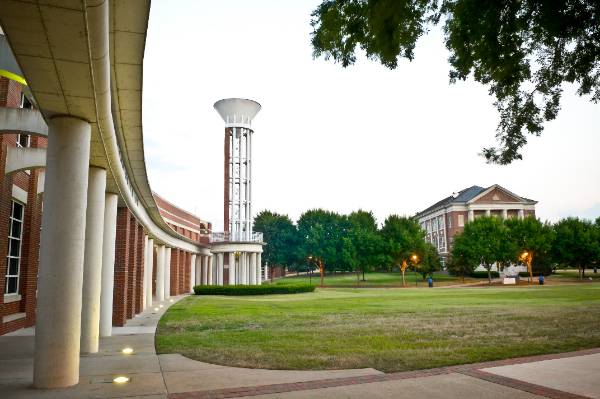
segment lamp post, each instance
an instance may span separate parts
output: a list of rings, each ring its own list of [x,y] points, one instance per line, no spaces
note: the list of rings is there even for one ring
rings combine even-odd
[[[417,271],[417,266],[419,259],[418,255],[414,254],[411,256],[411,260],[414,266],[415,276],[415,285],[417,288],[418,284]]]
[[[533,281],[532,268],[532,263],[533,253],[534,252],[525,250],[520,256],[520,259],[526,264],[529,276],[528,279],[529,284],[531,285]]]

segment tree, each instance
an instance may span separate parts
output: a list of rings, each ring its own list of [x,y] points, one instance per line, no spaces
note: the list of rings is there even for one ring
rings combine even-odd
[[[348,228],[348,222],[346,218],[334,212],[327,211],[320,209],[316,209],[307,211],[301,215],[298,221],[298,230],[302,243],[302,250],[304,257],[315,263],[319,269],[321,280],[321,287],[323,285],[326,267],[328,267],[332,270],[337,264],[343,263],[343,242],[342,237],[346,236]]]
[[[515,218],[506,220],[505,224],[508,229],[508,241],[512,244],[511,248],[513,261],[517,261],[522,258],[526,258],[529,260],[528,269],[530,281],[532,281],[534,272],[548,275],[551,271],[550,256],[554,234],[551,226],[547,224],[542,223],[534,217],[529,217],[522,219]],[[525,257],[522,255],[526,253]]]
[[[491,268],[494,263],[505,261],[510,255],[506,245],[508,240],[507,233],[507,229],[499,218],[493,217],[480,217],[466,224],[462,233],[454,236],[453,257],[467,262],[474,267],[481,265],[487,270],[489,283],[491,286]]]
[[[465,254],[461,253],[464,247],[459,247],[457,248],[455,244],[452,251],[448,259],[447,268],[452,274],[460,276],[463,283],[465,275],[471,274],[474,270],[477,265],[469,261]]]
[[[384,250],[382,240],[377,228],[377,222],[372,212],[358,210],[348,215],[349,227],[349,238],[352,244],[355,249],[354,254],[356,262],[352,262],[353,268],[357,273],[357,278],[359,278],[358,274],[362,272],[362,281],[365,281],[365,272],[373,269],[384,262],[383,256]]]
[[[560,264],[565,267],[574,266],[578,268],[581,280],[585,277],[585,267],[592,267],[600,256],[600,236],[598,227],[589,221],[576,218],[567,218],[561,220],[554,225],[554,229],[555,237],[552,249],[553,258]]]
[[[428,276],[432,276],[434,272],[440,270],[441,266],[440,256],[436,248],[433,244],[429,243],[425,243],[425,249],[423,253],[423,257],[419,265],[418,270],[424,279]]]
[[[283,215],[265,210],[255,216],[253,230],[263,232],[263,238],[266,243],[263,250],[262,258],[270,264],[274,266],[290,267],[298,263],[298,255],[299,237],[296,227],[287,215]]]
[[[563,82],[576,83],[579,95],[591,95],[591,100],[597,104],[600,98],[600,2],[583,0],[501,0],[497,1],[467,0],[324,0],[312,13],[311,25],[313,29],[311,41],[315,58],[323,55],[346,67],[356,62],[356,48],[364,50],[368,58],[377,60],[390,69],[396,69],[399,56],[412,61],[417,40],[439,22],[444,21],[445,44],[450,52],[450,83],[467,79],[471,74],[476,81],[489,86],[489,93],[496,97],[495,105],[501,115],[497,130],[498,148],[484,148],[483,153],[488,162],[507,164],[522,157],[520,150],[527,142],[526,134],[540,135],[543,130],[543,122],[555,119],[559,111]]]
[[[424,237],[426,233],[421,228],[417,222],[413,219],[396,215],[390,215],[385,221],[381,231],[382,235],[386,241],[388,248],[388,264],[399,267],[401,271],[403,286],[405,286],[405,272],[408,266],[411,256],[416,255],[422,259],[426,249]]]

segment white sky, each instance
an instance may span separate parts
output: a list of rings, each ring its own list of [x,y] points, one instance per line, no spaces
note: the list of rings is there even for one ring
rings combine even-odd
[[[520,195],[537,200],[537,215],[543,220],[553,220],[570,215],[590,218],[600,216],[600,106],[578,97],[573,87],[565,86],[559,118],[547,125],[541,138],[531,137],[523,152],[525,159],[508,166],[487,165],[479,153],[483,147],[493,145],[498,116],[486,88],[472,80],[452,85],[448,83],[449,66],[441,32],[437,29],[419,41],[413,62],[404,61],[393,71],[364,58],[348,69],[322,59],[313,60],[310,42],[310,14],[321,1],[258,1],[228,0],[212,1],[154,0],[152,4],[144,67],[144,135],[148,172],[152,189],[174,203],[213,223],[213,230],[222,230],[223,206],[223,122],[212,106],[216,100],[229,97],[253,98],[264,106],[253,122],[253,211],[267,209],[288,215],[295,221],[304,210],[320,207],[344,213],[360,208],[373,211],[380,223],[391,213],[411,215],[458,190],[474,185],[487,186],[497,183]]]

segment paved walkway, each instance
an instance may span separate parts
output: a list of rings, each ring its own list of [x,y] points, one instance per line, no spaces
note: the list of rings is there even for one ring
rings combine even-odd
[[[373,369],[321,371],[294,371],[246,369],[221,366],[194,361],[175,354],[157,355],[154,348],[154,332],[159,319],[171,302],[166,302],[156,312],[153,308],[130,321],[126,327],[115,328],[113,337],[101,339],[101,351],[97,354],[81,357],[80,382],[76,387],[56,390],[39,390],[32,388],[33,328],[0,337],[0,398],[164,398],[173,399],[254,397],[259,398],[459,398],[463,399],[488,398],[526,399],[531,398],[600,398],[600,348],[563,354],[547,355],[426,370],[386,374]],[[120,385],[113,383],[113,378],[121,375],[128,376],[131,382]],[[127,346],[134,348],[134,354],[126,355],[120,351]]]

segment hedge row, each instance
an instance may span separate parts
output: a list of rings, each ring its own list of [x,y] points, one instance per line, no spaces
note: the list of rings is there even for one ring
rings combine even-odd
[[[290,294],[312,292],[315,290],[315,285],[307,284],[281,285],[272,285],[237,285],[215,286],[194,286],[194,293],[197,295],[222,295],[233,296],[256,295],[283,294]]]

